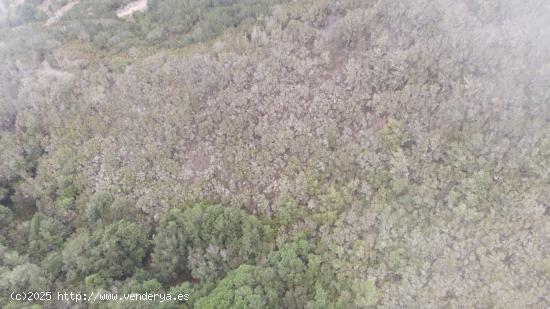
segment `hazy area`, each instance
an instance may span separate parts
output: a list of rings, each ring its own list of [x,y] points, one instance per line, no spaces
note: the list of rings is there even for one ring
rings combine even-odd
[[[550,308],[550,3],[544,1],[416,0],[412,1],[246,0],[40,0],[0,1],[0,297],[0,308],[525,308]],[[160,301],[79,301],[67,299],[24,301],[13,299],[12,292],[77,292],[89,295],[139,294],[188,295],[187,299]]]
[[[125,17],[131,15],[135,12],[139,12],[144,11],[147,9],[147,0],[137,0],[128,4],[120,9],[117,10],[117,16],[120,17]]]

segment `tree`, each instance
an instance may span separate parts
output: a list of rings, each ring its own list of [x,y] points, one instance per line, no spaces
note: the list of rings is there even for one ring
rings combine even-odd
[[[42,269],[38,265],[27,263],[21,265],[15,266],[12,271],[6,272],[0,275],[0,292],[4,295],[8,295],[13,291],[44,291],[48,289],[50,282],[45,275]]]
[[[242,309],[265,308],[281,308],[279,297],[281,293],[282,286],[279,285],[275,275],[270,269],[243,264],[237,269],[231,272],[217,284],[213,291],[206,296],[198,300],[195,304],[195,308],[229,309],[238,308]]]
[[[8,208],[0,204],[0,244],[4,243],[5,241],[4,235],[7,235],[8,230],[12,224],[13,222],[13,215],[12,211]]]
[[[40,213],[36,213],[31,221],[31,227],[29,246],[29,255],[35,260],[40,260],[48,253],[60,249],[63,244],[65,239],[68,235],[68,230],[67,226],[55,218],[46,216]]]
[[[62,253],[63,265],[63,269],[69,282],[72,282],[82,280],[94,271],[94,258],[97,256],[96,249],[97,244],[93,243],[89,231],[85,230],[80,230],[75,233],[72,236],[66,243]]]
[[[162,280],[174,279],[179,275],[190,272],[193,277],[202,280],[218,278],[228,271],[237,267],[242,263],[251,262],[262,253],[265,228],[255,217],[247,214],[243,210],[198,204],[187,210],[176,209],[169,211],[160,222],[154,241],[153,263]]]
[[[104,278],[113,278],[118,279],[126,277],[134,273],[137,268],[141,266],[148,246],[148,231],[143,225],[122,220],[97,230],[91,234],[86,230],[79,231],[76,236],[68,241],[63,252],[64,269],[71,280],[81,280],[85,277],[96,272]]]
[[[61,275],[63,266],[63,258],[61,252],[54,252],[45,257],[41,264],[41,268],[47,273],[52,280],[52,281],[56,279]]]
[[[108,193],[104,192],[99,192],[91,196],[85,207],[84,213],[86,220],[90,226],[96,226],[96,224],[101,224],[103,218],[108,218],[107,214],[108,208],[111,204],[113,200],[112,196]]]
[[[137,221],[135,210],[127,200],[123,198],[114,198],[110,193],[104,192],[99,192],[92,195],[86,205],[84,211],[84,216],[89,228],[95,228],[121,220],[133,221]]]
[[[104,277],[119,278],[132,274],[137,267],[141,266],[148,246],[147,229],[143,226],[122,220],[107,226],[104,230],[99,233],[94,233],[93,240],[97,245],[96,249],[97,255],[94,262],[95,267],[98,273],[102,274]]]
[[[329,285],[334,275],[331,268],[322,265],[321,257],[314,252],[315,246],[302,236],[299,236],[288,243],[283,245],[280,249],[271,253],[268,257],[268,264],[275,274],[277,279],[283,287],[280,296],[281,302],[285,308],[308,308],[312,306],[316,303],[326,303]]]
[[[44,13],[40,11],[34,6],[30,3],[26,2],[16,8],[16,14],[10,22],[11,26],[13,27],[43,19],[46,17]]]

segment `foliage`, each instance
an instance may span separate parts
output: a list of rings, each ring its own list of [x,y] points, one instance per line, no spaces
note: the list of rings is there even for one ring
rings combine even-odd
[[[121,220],[91,233],[85,230],[78,233],[68,241],[64,249],[63,254],[64,270],[70,280],[81,280],[91,274],[98,274],[105,278],[123,278],[133,274],[136,269],[142,265],[147,247],[148,239],[148,233],[146,228],[138,224]]]
[[[9,228],[12,223],[13,218],[13,214],[11,210],[8,208],[0,204],[0,229],[1,235],[5,235],[7,232]]]
[[[227,277],[221,280],[216,287],[208,296],[197,301],[195,308],[278,308],[278,293],[277,286],[273,286],[275,279],[272,272],[262,268],[244,264],[237,269],[229,273]]]
[[[128,292],[182,292],[192,295],[188,302],[96,304],[98,308],[264,307],[279,308],[491,308],[547,308],[550,270],[547,251],[550,155],[548,87],[550,83],[548,10],[542,0],[498,2],[467,1],[243,0],[149,0],[147,10],[121,19],[116,14],[129,0],[31,1],[3,1],[0,11],[0,126],[0,308],[14,308],[34,305],[11,302],[4,293],[10,289],[93,290]],[[51,303],[52,308],[79,304]]]
[[[198,204],[187,210],[174,209],[168,212],[160,222],[154,240],[153,264],[159,274],[164,280],[174,279],[178,276],[190,272],[195,279],[206,280],[219,278],[228,271],[237,267],[242,263],[253,262],[257,256],[262,254],[262,242],[265,235],[264,228],[256,218],[247,214],[243,210]]]
[[[29,255],[35,260],[40,260],[50,252],[59,250],[62,246],[69,232],[66,226],[57,219],[45,216],[40,213],[36,213],[32,219],[30,227],[31,229],[29,243]]]

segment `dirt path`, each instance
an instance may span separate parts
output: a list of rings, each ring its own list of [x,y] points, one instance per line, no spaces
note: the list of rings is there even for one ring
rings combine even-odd
[[[46,21],[46,26],[50,25],[58,21],[62,16],[79,2],[78,0],[74,0],[76,1],[71,1],[69,2],[58,10],[58,11],[54,12],[56,13]]]
[[[147,0],[138,0],[128,4],[124,7],[118,10],[117,11],[116,13],[118,17],[123,18],[121,17],[131,16],[134,12],[139,11],[143,11],[147,10]]]

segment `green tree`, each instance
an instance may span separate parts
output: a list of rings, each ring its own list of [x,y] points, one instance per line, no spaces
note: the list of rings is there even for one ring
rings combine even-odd
[[[26,263],[14,267],[13,270],[0,274],[0,292],[4,295],[8,295],[13,291],[44,291],[48,289],[51,283],[41,268],[34,264]]]
[[[285,308],[304,308],[312,305],[313,300],[320,302],[327,298],[324,294],[328,292],[322,288],[330,283],[331,278],[334,274],[329,269],[324,268],[321,262],[321,257],[314,252],[315,246],[304,238],[297,238],[289,243],[285,244],[278,250],[271,253],[268,257],[268,265],[274,272],[284,288],[280,297]]]
[[[88,230],[80,230],[75,233],[66,243],[62,252],[63,266],[63,270],[66,274],[68,281],[70,282],[82,280],[88,275],[92,273],[95,268],[94,265],[94,258],[97,256],[96,249],[97,244],[92,242],[92,238]]]
[[[94,234],[92,242],[97,245],[95,252],[96,255],[94,263],[96,270],[105,277],[120,278],[132,274],[137,267],[141,266],[148,246],[148,233],[146,228],[139,224],[122,220],[108,226],[100,232]]]
[[[160,222],[154,241],[153,263],[162,280],[176,279],[175,277],[190,271],[193,277],[202,280],[216,278],[246,262],[251,262],[263,252],[263,239],[265,235],[265,228],[255,217],[247,214],[243,210],[198,204],[187,210],[176,209],[169,211]]]
[[[86,220],[90,226],[94,226],[97,224],[101,224],[101,221],[106,217],[107,213],[109,207],[113,201],[112,197],[109,193],[103,192],[99,192],[91,196],[85,207],[84,213]]]
[[[96,272],[104,278],[111,278],[118,279],[126,277],[134,273],[137,268],[141,266],[148,246],[148,230],[142,225],[132,222],[122,220],[97,230],[91,234],[86,230],[82,230],[73,238],[68,241],[63,252],[64,269],[67,273],[69,280],[81,280],[85,277]]]
[[[261,308],[280,308],[279,296],[283,287],[279,285],[274,272],[269,269],[244,264],[237,269],[232,271],[223,279],[216,286],[208,295],[198,300],[195,304],[195,308],[229,309],[234,308],[246,309]]]
[[[110,193],[104,192],[98,192],[91,196],[88,202],[86,203],[84,211],[84,218],[89,228],[95,228],[122,220],[133,221],[137,221],[137,215],[135,210],[127,200],[123,198],[114,198]]]
[[[13,223],[13,215],[12,211],[8,208],[0,204],[0,244],[4,243],[6,241],[4,237],[6,237],[3,235],[7,235],[8,230]]]
[[[58,278],[61,274],[63,266],[63,260],[61,252],[51,252],[46,258],[45,257],[41,264],[41,268],[47,273],[52,280],[54,280]]]
[[[29,251],[30,256],[35,260],[40,260],[49,252],[60,249],[69,233],[67,226],[55,218],[46,216],[40,213],[36,213],[31,221],[31,230],[30,234]]]

